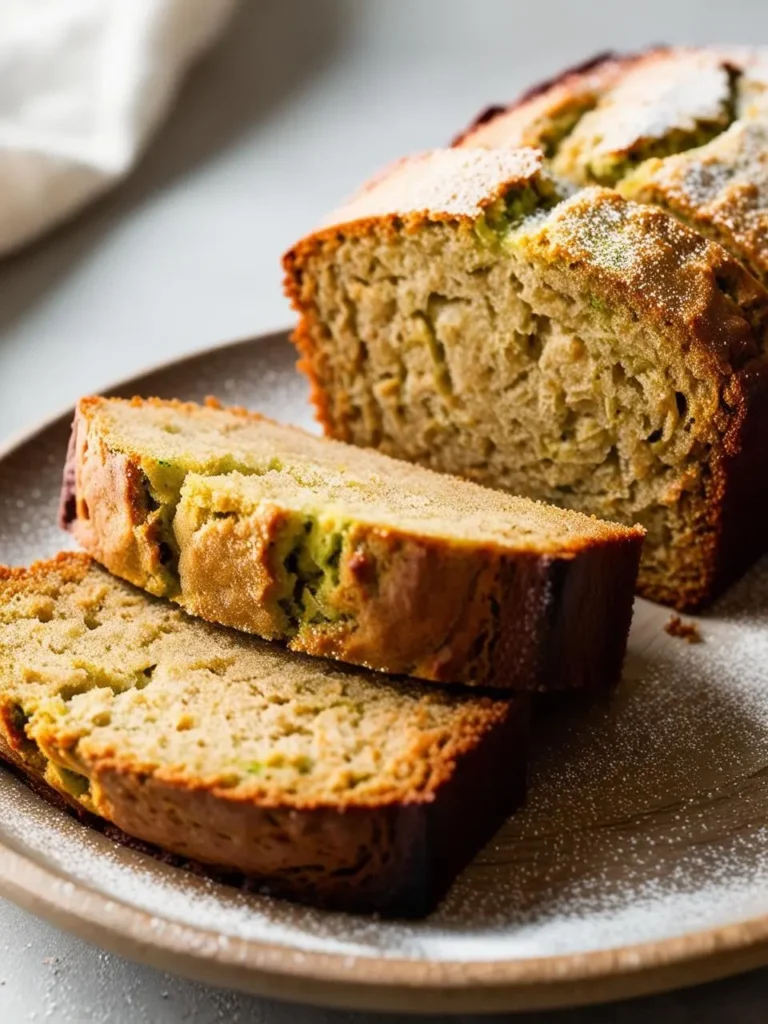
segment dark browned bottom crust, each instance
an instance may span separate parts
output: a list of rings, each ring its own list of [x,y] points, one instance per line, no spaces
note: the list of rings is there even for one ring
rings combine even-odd
[[[539,691],[598,692],[619,684],[633,612],[633,593],[642,551],[642,542],[634,537],[611,545],[593,545],[571,561],[551,560],[549,568],[549,628],[541,633],[541,662],[537,677],[543,681]]]
[[[37,794],[118,843],[176,867],[246,891],[279,897],[324,909],[397,918],[423,918],[435,908],[461,870],[496,832],[506,818],[522,804],[525,794],[529,713],[528,701],[518,701],[519,707],[462,760],[457,770],[429,802],[366,808],[267,811],[261,808],[232,807],[233,816],[240,816],[245,834],[258,844],[258,825],[263,814],[270,818],[271,840],[282,822],[286,844],[295,836],[297,821],[305,837],[314,832],[348,842],[363,840],[351,865],[348,860],[337,870],[319,869],[311,855],[306,865],[296,863],[295,848],[291,853],[291,867],[268,877],[183,853],[184,848],[195,849],[196,841],[215,849],[216,836],[205,834],[206,802],[199,804],[200,822],[189,822],[192,835],[179,835],[175,852],[152,841],[159,829],[168,829],[167,819],[160,826],[155,815],[127,813],[119,825],[96,816],[55,790],[3,747],[0,751],[4,763]],[[159,801],[156,808],[161,815],[169,808]]]

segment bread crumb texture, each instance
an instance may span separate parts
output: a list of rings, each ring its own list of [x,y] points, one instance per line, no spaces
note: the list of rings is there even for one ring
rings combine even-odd
[[[206,790],[225,801],[294,808],[374,806],[431,801],[443,783],[451,779],[462,757],[512,714],[519,714],[523,703],[465,696],[401,680],[388,680],[289,653],[261,641],[191,619],[172,605],[149,597],[106,573],[86,556],[72,554],[27,570],[3,570],[0,574],[0,722],[6,752],[86,808],[111,817],[99,783],[105,773],[158,781],[180,789]]]
[[[533,91],[512,107],[485,115],[456,142],[474,169],[470,178],[477,191],[481,171],[488,200],[437,210],[440,196],[461,191],[466,166],[442,151],[431,155],[430,166],[444,175],[432,202],[413,202],[404,164],[363,192],[376,217],[356,219],[353,203],[285,256],[286,288],[301,318],[295,337],[320,419],[330,435],[482,483],[647,530],[639,586],[641,594],[683,608],[699,607],[719,591],[765,547],[758,510],[768,502],[758,438],[768,397],[766,257],[768,78],[764,51],[658,49],[628,58],[606,56]],[[539,148],[540,164],[514,180],[500,165],[520,145]],[[484,149],[496,156],[496,165],[476,157]]]

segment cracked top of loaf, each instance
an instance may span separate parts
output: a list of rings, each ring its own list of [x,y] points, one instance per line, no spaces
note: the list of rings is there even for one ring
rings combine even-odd
[[[768,52],[765,48],[723,47],[702,49],[662,48],[624,57],[606,54],[533,90],[508,107],[495,107],[483,113],[454,143],[459,147],[503,148],[523,145],[540,147],[551,173],[575,186],[601,184],[617,188],[627,198],[661,207],[691,228],[720,243],[763,283],[768,282],[768,152],[765,145],[768,128]]]
[[[705,358],[714,373],[742,365],[759,354],[755,340],[768,326],[768,294],[723,247],[650,205],[628,201],[611,188],[591,186],[561,198],[556,179],[545,169],[541,152],[526,148],[519,150],[455,149],[435,151],[402,160],[366,184],[360,193],[286,254],[287,288],[292,295],[304,264],[323,248],[340,244],[343,238],[374,231],[415,231],[420,226],[452,222],[470,227],[478,244],[519,259],[522,255],[563,275],[559,285],[573,292],[573,301],[581,301],[588,285],[592,303],[603,307],[619,304],[647,318],[664,334],[677,342],[681,356]]]
[[[657,47],[640,54],[600,56],[528,91],[508,106],[496,106],[481,114],[454,142],[458,146],[491,148],[525,145],[547,148],[541,137],[551,138],[553,126],[561,126],[556,148],[566,139],[586,146],[589,142],[598,155],[630,155],[653,140],[664,140],[672,132],[682,132],[691,138],[680,140],[683,145],[699,136],[702,126],[725,127],[735,118],[749,112],[745,94],[751,97],[766,84],[766,53],[762,50]]]

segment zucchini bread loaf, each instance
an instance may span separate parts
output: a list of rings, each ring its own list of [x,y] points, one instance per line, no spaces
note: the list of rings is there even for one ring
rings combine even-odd
[[[469,148],[533,146],[542,148],[555,173],[575,186],[598,184],[614,186],[623,196],[660,206],[697,231],[720,242],[759,279],[768,283],[768,50],[658,48],[636,56],[603,55],[535,89],[510,106],[490,108],[455,143]]]
[[[291,649],[439,682],[456,682],[512,689],[593,689],[617,682],[626,643],[643,533],[504,494],[310,434],[237,409],[172,402],[89,398],[78,403],[63,505],[65,524],[89,552],[114,573],[206,619],[285,642]]]
[[[458,147],[399,162],[285,256],[286,288],[301,318],[295,337],[321,422],[329,435],[486,484],[627,524],[638,522],[647,529],[639,580],[640,593],[681,609],[704,604],[766,548],[768,504],[768,368],[765,357],[768,293],[725,249],[655,207],[628,201],[612,189],[592,185],[569,195],[546,170],[543,149],[474,149]],[[582,104],[617,70],[608,64],[588,70]],[[476,130],[491,131],[493,119]]]
[[[272,892],[307,903],[353,911],[415,916],[428,913],[461,869],[523,797],[528,709],[526,698],[495,699],[383,678],[288,652],[275,645],[190,618],[173,605],[148,596],[106,573],[85,555],[68,554],[25,570],[0,569],[0,755],[34,779],[41,779],[74,805],[117,824],[125,833],[203,863],[240,872],[262,882]]]

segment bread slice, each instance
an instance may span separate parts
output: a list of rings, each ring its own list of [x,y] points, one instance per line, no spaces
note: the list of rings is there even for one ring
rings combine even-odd
[[[83,554],[67,554],[25,570],[0,569],[0,754],[66,797],[70,803],[113,822],[127,834],[208,865],[234,870],[261,881],[270,891],[303,902],[354,911],[416,916],[429,912],[463,866],[515,808],[523,796],[528,709],[526,698],[495,699],[383,678],[290,653],[277,646],[187,617],[183,612],[112,577]]]
[[[608,54],[542,85],[508,107],[496,107],[482,115],[455,143],[469,148],[529,145],[542,147],[556,174],[578,185],[600,183],[614,186],[626,197],[660,206],[697,231],[721,243],[764,283],[768,283],[768,49],[719,49],[657,48],[640,55],[623,57]]]
[[[555,185],[542,168],[543,154],[532,150],[454,148],[403,161],[285,255],[286,288],[301,318],[295,337],[312,386],[319,417],[329,435],[450,473],[620,522],[642,524],[647,531],[639,580],[641,594],[680,608],[695,608],[711,599],[767,546],[764,521],[768,505],[768,454],[762,439],[768,427],[768,370],[765,357],[768,293],[724,250],[655,208],[626,201],[610,189],[591,187],[558,201]]]
[[[65,521],[82,545],[112,572],[207,619],[287,643],[291,649],[439,682],[456,682],[512,689],[594,689],[617,681],[628,633],[642,533],[502,494],[282,425],[241,410],[172,402],[91,398],[79,402],[74,428]]]

